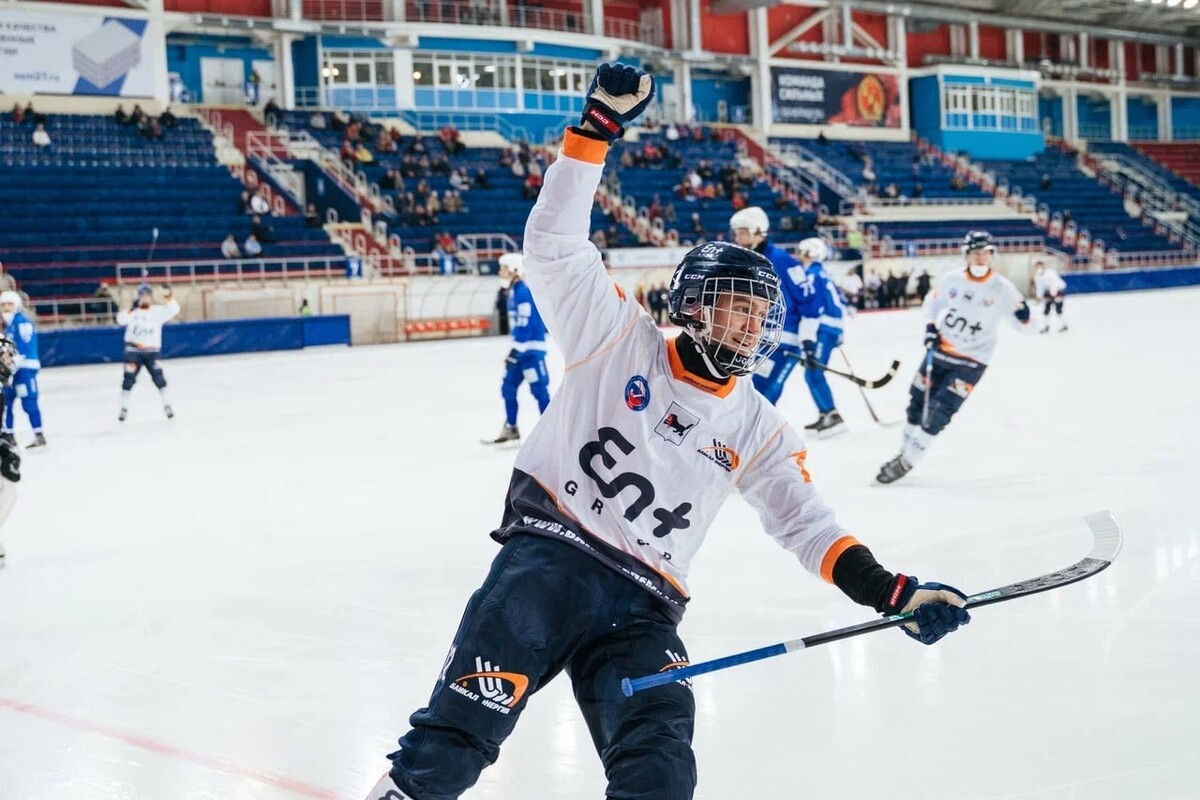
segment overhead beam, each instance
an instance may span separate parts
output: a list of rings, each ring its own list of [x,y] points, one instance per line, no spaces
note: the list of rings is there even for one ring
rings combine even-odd
[[[719,15],[735,14],[778,5],[779,0],[715,0],[710,7],[710,12]]]

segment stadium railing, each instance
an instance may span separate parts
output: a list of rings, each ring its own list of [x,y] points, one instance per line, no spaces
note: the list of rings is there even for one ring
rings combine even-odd
[[[284,279],[319,278],[329,279],[346,277],[349,259],[345,257],[295,258],[277,258],[177,261],[164,261],[145,263],[118,263],[115,268],[117,284],[134,284],[149,280],[177,283],[196,284],[215,281],[230,281],[240,284],[248,282],[264,283]]]

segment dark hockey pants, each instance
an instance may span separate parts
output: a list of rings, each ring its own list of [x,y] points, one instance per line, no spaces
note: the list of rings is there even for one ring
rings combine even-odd
[[[400,739],[400,750],[391,754],[393,781],[415,800],[453,800],[475,784],[482,770],[494,761],[530,697],[565,669],[608,779],[607,797],[616,800],[691,800],[696,782],[696,768],[691,746],[696,708],[690,687],[676,683],[624,698],[619,680],[661,671],[687,661],[673,616],[663,601],[572,545],[542,536],[519,534],[508,540],[494,561],[488,576],[469,602],[429,703],[410,717],[411,730]]]
[[[159,363],[161,353],[157,351],[148,351],[126,350],[124,357],[125,369],[122,387],[126,391],[131,390],[135,383],[138,374],[143,367],[147,369],[155,386],[162,390],[167,384],[163,371]]]
[[[933,360],[928,419],[922,430],[935,436],[945,428],[983,375],[987,365],[959,365],[942,362],[936,356]],[[907,409],[907,422],[914,425],[921,425],[924,406],[926,371],[926,361],[922,362],[915,379],[910,388],[910,402]]]

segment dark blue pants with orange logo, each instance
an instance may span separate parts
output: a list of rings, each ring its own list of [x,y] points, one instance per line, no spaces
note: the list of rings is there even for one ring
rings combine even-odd
[[[646,590],[571,545],[541,536],[517,535],[505,542],[481,588],[472,595],[428,705],[411,716],[412,729],[400,739],[400,750],[391,754],[393,781],[415,800],[453,800],[475,784],[482,770],[497,759],[500,748],[532,695],[565,669],[603,764],[608,781],[607,797],[616,800],[691,800],[696,782],[696,768],[691,746],[696,708],[690,687],[677,682],[625,698],[620,689],[621,678],[653,673],[687,660],[670,609]]]
[[[931,381],[928,418],[923,428],[928,434],[937,435],[946,426],[961,407],[986,370],[986,364],[956,364],[943,361],[935,355],[929,380]],[[924,406],[926,371],[926,364],[923,360],[910,389],[910,402],[907,408],[907,421],[913,425],[921,425]]]

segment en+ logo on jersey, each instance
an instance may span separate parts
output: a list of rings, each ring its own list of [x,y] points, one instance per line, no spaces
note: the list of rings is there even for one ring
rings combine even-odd
[[[650,403],[650,388],[647,379],[640,375],[635,375],[628,380],[624,392],[625,402],[628,408],[634,411],[643,411]]]

